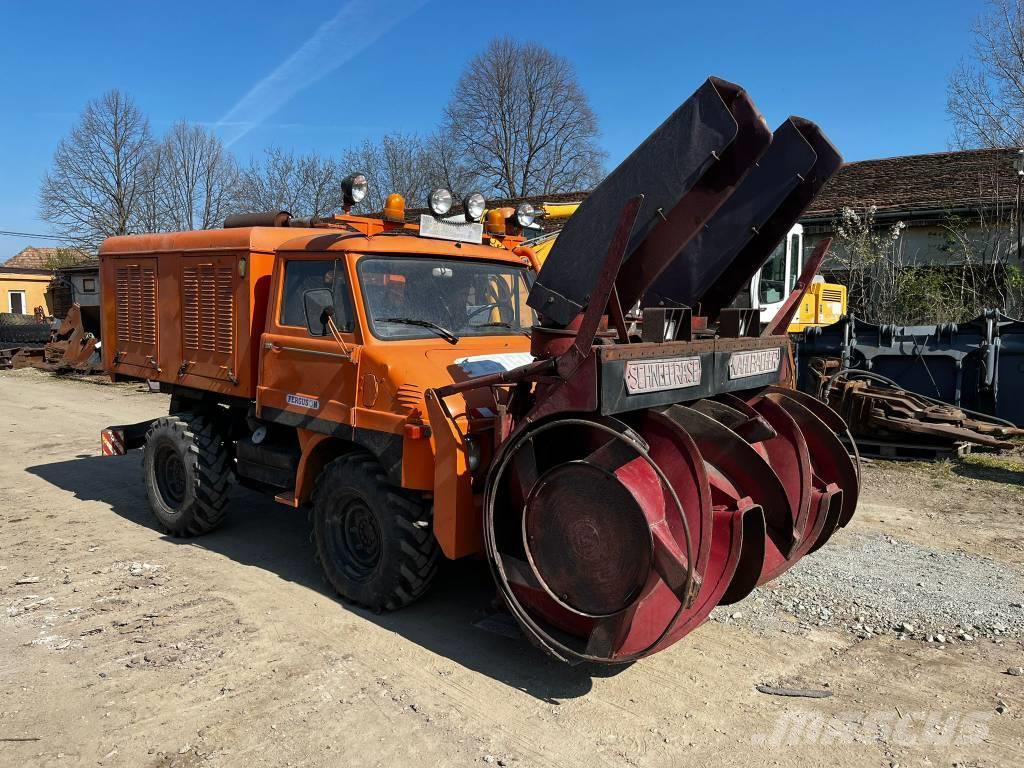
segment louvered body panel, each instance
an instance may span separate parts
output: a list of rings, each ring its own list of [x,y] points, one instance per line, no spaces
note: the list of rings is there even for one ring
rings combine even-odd
[[[235,292],[235,259],[228,256],[211,258],[207,256],[195,257],[182,257],[181,282],[181,332],[183,363],[188,373],[214,378],[235,378],[235,341],[237,312]]]
[[[114,271],[115,285],[114,297],[116,325],[114,339],[115,354],[124,364],[155,368],[158,355],[157,340],[158,318],[158,296],[156,259],[140,259],[118,265]]]

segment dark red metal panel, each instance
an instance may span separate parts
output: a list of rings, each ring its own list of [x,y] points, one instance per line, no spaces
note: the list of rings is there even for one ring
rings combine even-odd
[[[769,256],[776,243],[771,243],[762,260],[755,263],[749,261],[761,258],[761,251],[744,250],[773,216],[777,215],[791,194],[807,177],[817,161],[817,155],[801,128],[790,117],[774,132],[770,146],[733,194],[654,282],[644,296],[643,306],[696,307],[703,304],[701,299],[727,271],[739,270],[739,275],[725,277],[733,285],[747,273],[747,281]],[[743,253],[748,263],[740,263],[738,257]]]
[[[817,161],[768,220],[758,227],[754,237],[750,239],[732,261],[728,269],[698,297],[703,312],[711,318],[717,317],[721,309],[729,305],[740,291],[746,287],[755,273],[766,261],[777,244],[783,239],[827,182],[842,166],[842,156],[815,124],[798,117],[791,117],[790,122],[795,125],[814,151]],[[707,258],[718,259],[718,254],[710,254]]]
[[[553,325],[567,326],[588,304],[596,286],[600,269],[625,202],[638,195],[645,195],[645,203],[626,251],[626,263],[620,276],[619,289],[623,307],[628,307],[728,196],[767,146],[771,135],[750,99],[740,87],[713,77],[704,84],[593,190],[562,230],[540,272],[528,302]],[[637,260],[632,257],[652,237],[652,242]]]

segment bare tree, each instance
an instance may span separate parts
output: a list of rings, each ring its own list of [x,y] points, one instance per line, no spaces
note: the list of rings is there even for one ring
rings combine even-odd
[[[425,153],[426,175],[432,187],[443,187],[449,189],[458,200],[477,189],[479,181],[457,147],[453,137],[442,128],[429,136],[424,143]]]
[[[232,198],[237,180],[238,172],[234,159],[216,136],[201,126],[182,121],[175,124],[163,139],[157,151],[157,192],[163,196],[170,226],[177,230],[207,229],[219,226],[227,214],[231,212]]]
[[[388,194],[400,193],[411,207],[423,206],[431,188],[438,185],[441,181],[431,179],[425,143],[416,136],[396,133],[386,135],[378,142],[367,140],[344,154],[343,165],[351,171],[360,171],[366,174],[370,182],[368,193],[360,208],[367,211],[382,211]]]
[[[955,143],[959,148],[1024,146],[1024,3],[1020,0],[989,0],[987,12],[975,21],[973,28],[973,55],[968,61],[962,62],[950,77],[947,86],[947,109],[953,124]]]
[[[235,196],[235,207],[237,211],[287,210],[295,215],[322,216],[336,212],[342,208],[341,180],[344,176],[343,168],[334,160],[315,154],[301,155],[274,147],[266,150],[262,160],[254,160],[239,173]]]
[[[596,117],[578,83],[571,63],[537,44],[519,44],[508,37],[491,41],[486,50],[472,59],[460,79],[445,112],[445,130],[473,173],[490,187],[487,191],[510,197],[588,189],[601,178],[604,154],[596,144],[598,130]]]
[[[139,169],[146,161],[152,146],[148,122],[131,99],[119,90],[112,90],[96,100],[89,102],[69,136],[61,140],[54,155],[52,167],[44,176],[40,193],[40,215],[64,238],[80,247],[94,249],[108,236],[129,233],[139,200]]]
[[[129,228],[134,232],[161,232],[173,229],[172,218],[168,209],[168,201],[164,188],[165,178],[164,165],[165,155],[160,144],[156,144],[150,150],[137,170],[138,200],[133,212]]]

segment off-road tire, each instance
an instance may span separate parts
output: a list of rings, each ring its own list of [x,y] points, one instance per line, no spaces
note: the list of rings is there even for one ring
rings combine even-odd
[[[148,499],[155,517],[164,530],[174,536],[196,536],[210,532],[223,522],[226,512],[227,498],[232,479],[231,457],[222,432],[211,418],[203,415],[182,414],[163,417],[154,421],[147,432],[143,454],[143,471]]]
[[[330,462],[319,475],[313,492],[310,519],[316,556],[327,581],[343,599],[375,611],[394,610],[410,604],[426,592],[437,571],[439,551],[431,526],[431,508],[419,496],[389,484],[379,463],[369,455],[359,453],[345,455]]]

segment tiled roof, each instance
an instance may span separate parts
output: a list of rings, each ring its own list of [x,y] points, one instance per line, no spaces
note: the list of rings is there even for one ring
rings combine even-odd
[[[880,213],[918,210],[986,207],[999,203],[1012,203],[1016,196],[1017,173],[1013,164],[1017,156],[1017,149],[984,149],[905,156],[855,162],[844,165],[826,185],[804,216],[809,217],[831,215],[842,207],[862,208],[874,204]]]
[[[89,255],[84,252],[71,249],[62,249],[54,247],[41,247],[28,246],[2,264],[2,266],[10,268],[35,269],[50,269],[49,265],[52,258],[56,257],[59,251],[67,251],[74,254],[79,262],[89,260]]]

